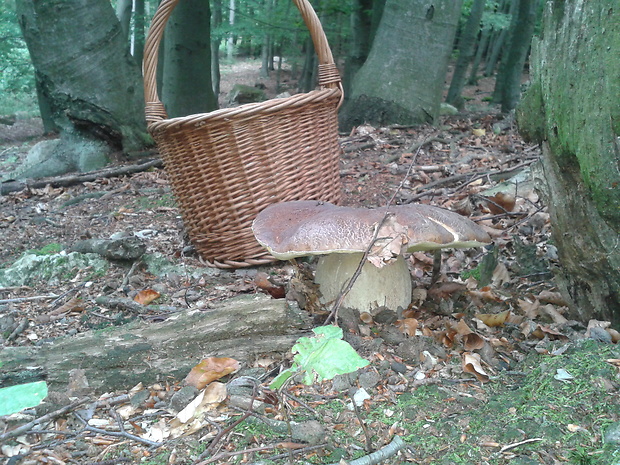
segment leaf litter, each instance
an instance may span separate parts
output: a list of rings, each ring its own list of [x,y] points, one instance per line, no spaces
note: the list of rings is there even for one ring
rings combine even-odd
[[[523,144],[511,120],[494,113],[446,117],[439,128],[362,126],[343,138],[342,172],[346,206],[384,206],[401,184],[395,203],[418,202],[441,206],[472,217],[493,236],[494,250],[444,251],[439,257],[417,252],[408,258],[415,284],[413,304],[401,312],[382,311],[372,316],[343,312],[344,339],[369,365],[356,371],[322,379],[293,377],[278,391],[267,387],[278,373],[295,363],[293,352],[286,361],[267,356],[239,368],[232,359],[205,362],[187,374],[190,381],[170,380],[88,400],[74,416],[66,411],[37,423],[42,414],[53,413],[54,398],[48,399],[51,412],[28,410],[23,418],[3,423],[2,454],[8,458],[24,454],[22,463],[252,463],[259,459],[285,463],[290,458],[313,463],[347,462],[390,446],[395,437],[407,445],[384,457],[384,463],[569,463],[574,457],[587,457],[593,464],[618,453],[603,441],[607,429],[620,422],[618,333],[607,322],[578,322],[568,319],[567,304],[557,291],[549,268],[558,264],[551,238],[549,216],[526,171],[539,157],[538,147]],[[163,279],[143,265],[130,269],[113,263],[103,274],[80,270],[56,280],[33,281],[0,289],[4,346],[32,345],[136,317],[132,305],[143,306],[145,322],[169,318],[170,312],[156,312],[155,299],[172,311],[209,306],[209,303],[243,293],[267,293],[274,298],[292,298],[314,315],[319,326],[329,309],[321,308],[315,284],[311,282],[311,263],[296,267],[284,263],[253,270],[213,270],[195,275],[186,270],[202,267],[182,231],[182,222],[162,169],[59,188],[30,189],[0,197],[0,225],[7,246],[0,252],[2,266],[10,266],[24,252],[69,247],[75,240],[107,238],[115,233],[137,232],[145,238],[149,253],[159,253],[181,266]],[[100,295],[127,299],[114,301],[119,306],[94,305]],[[38,433],[10,435],[25,422]],[[319,434],[311,435],[311,422],[319,423]]]

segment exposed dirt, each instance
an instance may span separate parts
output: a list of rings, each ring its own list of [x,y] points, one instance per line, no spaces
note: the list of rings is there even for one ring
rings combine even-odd
[[[210,443],[215,463],[248,463],[263,459],[286,464],[290,455],[273,458],[278,452],[295,451],[294,463],[331,463],[355,459],[389,443],[397,435],[411,445],[382,463],[460,464],[506,464],[611,463],[619,458],[618,443],[603,445],[603,437],[620,419],[619,345],[605,342],[613,334],[565,319],[566,305],[554,287],[549,267],[557,266],[547,211],[527,179],[498,194],[485,191],[523,170],[539,157],[539,148],[522,143],[512,122],[484,103],[492,88],[491,80],[482,80],[477,87],[467,87],[468,113],[443,118],[440,127],[390,128],[361,127],[341,138],[343,150],[341,173],[346,205],[371,206],[415,201],[447,207],[472,217],[492,233],[499,255],[478,250],[444,253],[441,269],[433,282],[433,256],[418,252],[408,259],[416,285],[414,305],[403,313],[361,321],[354,315],[345,318],[360,330],[345,337],[371,364],[357,374],[307,386],[297,382],[278,395],[262,386],[252,395],[264,406],[257,417],[279,420],[318,420],[322,429],[318,442],[326,445],[312,449],[308,444],[310,432],[294,437],[241,416],[226,400],[216,405],[198,432],[156,448],[98,430],[69,434],[82,428],[73,416],[44,425],[49,432],[6,443],[2,450],[5,457],[24,452],[22,463],[96,463],[116,457],[147,464],[194,463]],[[142,233],[149,254],[159,253],[179,268],[160,277],[144,266],[111,263],[104,274],[81,268],[50,281],[33,278],[23,285],[0,289],[0,336],[5,345],[33,345],[133,318],[94,304],[97,295],[134,296],[144,289],[160,293],[158,301],[178,308],[206,309],[210,301],[244,293],[264,292],[263,272],[277,285],[286,285],[295,270],[285,263],[236,271],[206,269],[187,241],[164,170],[156,170],[62,188],[30,189],[0,197],[0,269],[11,265],[27,250],[44,255],[60,251],[85,238],[107,238],[116,233]],[[121,422],[103,402],[97,405],[91,425],[118,433],[120,423],[127,432],[159,441],[161,432],[171,430],[170,397],[181,388],[181,380],[171,380],[131,391],[134,401],[122,403]],[[0,170],[10,169],[42,135],[39,121],[22,119],[13,126],[0,126]],[[282,362],[263,358],[241,372],[256,377],[266,376]],[[259,63],[251,63],[235,75],[234,82],[257,83]],[[369,396],[356,411],[346,408],[357,389],[364,388]],[[182,271],[195,268],[203,270],[198,277]],[[63,397],[47,406],[46,412],[62,404]],[[270,80],[267,91],[271,97],[276,89]],[[318,325],[326,314],[314,313]],[[229,430],[232,421],[245,420]]]

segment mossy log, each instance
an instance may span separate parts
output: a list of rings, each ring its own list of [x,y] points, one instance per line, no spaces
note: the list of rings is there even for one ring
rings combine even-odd
[[[39,346],[23,347],[6,347],[0,354],[3,371],[18,375],[25,371],[40,368],[51,387],[56,389],[66,387],[70,371],[77,368],[83,369],[90,388],[98,392],[129,388],[140,382],[149,383],[183,379],[192,367],[207,356],[231,357],[243,363],[251,363],[259,354],[284,353],[290,349],[299,337],[308,335],[311,324],[308,314],[284,300],[274,300],[262,295],[246,295],[218,303],[217,307],[205,311],[191,310],[181,312],[160,323],[147,323],[143,321],[135,321],[127,325],[83,333],[72,337],[62,337]]]

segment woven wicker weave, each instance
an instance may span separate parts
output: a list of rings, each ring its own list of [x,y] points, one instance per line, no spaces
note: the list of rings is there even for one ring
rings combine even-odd
[[[167,21],[178,0],[163,0],[154,16],[145,46],[144,61],[144,76],[147,125],[159,148],[191,241],[209,265],[224,268],[235,268],[269,263],[274,260],[256,241],[251,230],[252,221],[261,210],[275,202],[303,199],[316,199],[337,203],[340,199],[339,159],[340,149],[337,138],[337,111],[343,96],[341,82],[326,38],[316,14],[307,0],[293,0],[299,9],[310,32],[319,58],[319,89],[308,93],[199,114],[169,119],[157,93],[156,74],[159,44]]]

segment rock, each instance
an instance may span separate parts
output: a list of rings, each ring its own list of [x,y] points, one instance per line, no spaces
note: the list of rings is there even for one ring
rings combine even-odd
[[[67,253],[63,251],[59,253],[46,255],[26,254],[21,257],[12,265],[8,268],[0,271],[0,287],[31,285],[37,282],[46,282],[51,285],[63,281],[67,281],[68,277],[74,277],[78,270],[91,269],[91,273],[105,273],[109,267],[109,263],[96,254]]]
[[[324,427],[316,420],[311,420],[301,423],[291,423],[291,435],[293,441],[306,443],[312,445],[316,445],[325,441],[326,437],[326,432]]]
[[[440,106],[440,115],[454,115],[458,114],[458,109],[452,105],[449,104],[441,101]]]
[[[608,426],[605,432],[604,437],[604,443],[611,444],[616,446],[620,446],[620,422],[616,422]]]
[[[175,393],[170,400],[170,404],[169,405],[172,410],[176,412],[180,412],[184,408],[198,395],[199,391],[193,386],[185,386]],[[135,397],[142,392],[146,392],[148,395],[148,391],[140,391]],[[133,404],[133,397],[132,399],[132,406]]]
[[[243,104],[247,103],[258,102],[266,100],[266,95],[264,91],[255,87],[239,84],[235,84],[232,89],[229,93],[227,97],[229,103],[234,103]]]
[[[394,372],[399,373],[406,373],[407,369],[406,365],[402,363],[394,361],[391,364],[391,368]]]
[[[55,176],[74,171],[81,172],[93,171],[102,168],[107,165],[112,150],[110,146],[101,141],[88,139],[75,135],[64,133],[60,139],[42,141],[33,146],[23,163],[15,172],[9,173],[8,178],[20,180],[31,178],[39,178]]]
[[[89,239],[76,242],[71,248],[71,251],[83,253],[96,253],[110,260],[135,260],[141,257],[146,252],[146,246],[141,239],[133,235],[111,239]]]
[[[367,390],[369,390],[375,387],[381,381],[381,377],[374,370],[370,370],[360,374],[358,379],[361,387]]]
[[[612,335],[603,328],[599,327],[591,327],[590,330],[590,334],[589,338],[597,341],[612,344]]]

